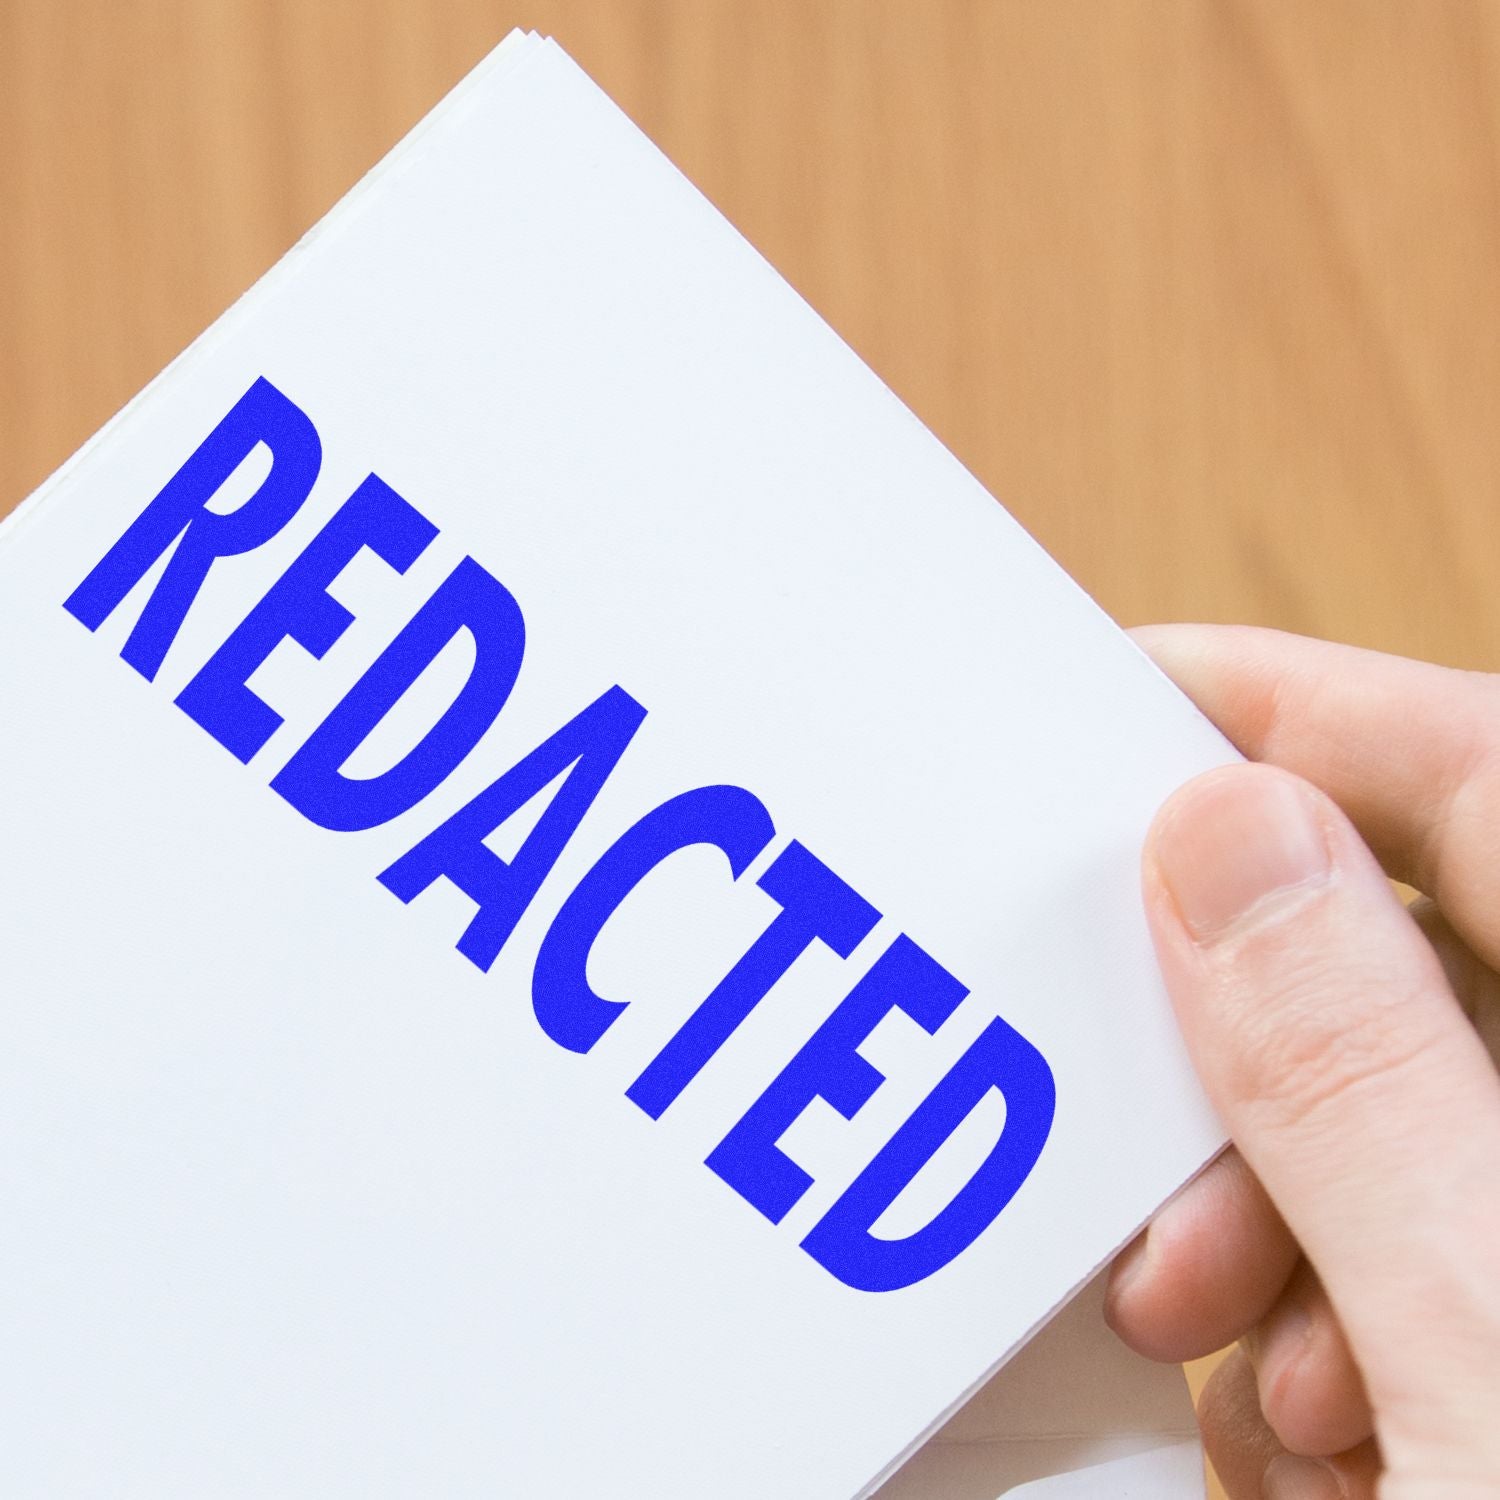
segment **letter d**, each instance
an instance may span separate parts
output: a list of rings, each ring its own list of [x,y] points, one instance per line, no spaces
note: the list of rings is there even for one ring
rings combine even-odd
[[[1055,1088],[1051,1070],[1038,1050],[1003,1020],[994,1020],[803,1240],[802,1247],[837,1278],[857,1290],[884,1291],[910,1286],[945,1266],[970,1245],[1000,1214],[1033,1168],[1049,1134],[1055,1110]],[[903,1239],[884,1239],[871,1234],[871,1227],[993,1087],[1005,1100],[1005,1119],[999,1141],[965,1186],[927,1225]]]

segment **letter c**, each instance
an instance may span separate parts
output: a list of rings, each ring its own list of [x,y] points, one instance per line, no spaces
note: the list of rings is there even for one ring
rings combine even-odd
[[[552,1040],[574,1052],[588,1053],[630,1002],[606,1000],[591,991],[586,974],[588,955],[606,922],[643,878],[675,851],[700,843],[717,847],[727,856],[732,877],[737,879],[774,836],[774,824],[766,808],[753,794],[734,785],[713,785],[681,793],[644,816],[612,845],[571,893],[553,921],[539,949],[533,977],[533,1006],[540,1025]]]

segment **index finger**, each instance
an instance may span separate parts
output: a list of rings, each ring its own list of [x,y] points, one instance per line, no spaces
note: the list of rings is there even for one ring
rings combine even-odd
[[[1389,873],[1431,896],[1473,949],[1491,965],[1500,965],[1500,679],[1255,627],[1172,625],[1136,628],[1132,637],[1245,755],[1288,769],[1323,790],[1344,810]]]

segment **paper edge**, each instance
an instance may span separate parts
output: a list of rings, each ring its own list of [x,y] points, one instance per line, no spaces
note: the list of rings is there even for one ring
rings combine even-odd
[[[0,519],[0,548],[7,547],[59,489],[170,376],[194,357],[210,349],[253,314],[263,300],[300,267],[301,260],[314,243],[349,220],[380,182],[403,164],[437,124],[455,114],[481,86],[516,70],[541,52],[545,41],[536,32],[516,28],[512,30],[429,110],[281,255],[178,353],[35,488]]]

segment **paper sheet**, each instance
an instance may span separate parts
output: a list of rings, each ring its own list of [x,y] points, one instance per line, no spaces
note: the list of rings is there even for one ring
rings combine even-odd
[[[1151,1363],[1129,1352],[1101,1319],[1106,1276],[1098,1277],[873,1495],[875,1500],[992,1500],[1003,1494],[1023,1500],[1202,1500],[1203,1458],[1187,1384],[1180,1368]]]
[[[653,1500],[847,1500],[919,1444],[1221,1144],[1170,1017],[1140,912],[1135,859],[1149,817],[1174,785],[1233,754],[1212,729],[556,47],[521,38],[498,54],[7,525],[0,548],[1,841],[0,1152],[7,1231],[0,1239],[0,1491],[11,1500],[333,1497],[650,1495]],[[1036,1166],[978,1236],[918,1282],[876,1293],[837,1278],[803,1243],[998,1019],[1045,1060],[1057,1101]],[[339,832],[272,785],[469,558],[525,615],[525,663],[504,709],[442,784],[378,826]],[[914,1462],[983,1485],[973,1434],[1006,1436],[1007,1463],[1069,1465],[1111,1487],[1192,1467],[1148,1381],[1118,1369],[1073,1323],[1066,1313]],[[646,717],[495,954],[459,949],[487,907],[445,875],[403,894],[380,878],[611,692]],[[64,608],[189,465],[266,381],[285,420],[195,512],[237,517],[289,479],[289,411],[318,434],[317,481],[265,542],[215,556],[151,671],[122,658],[178,559],[157,561],[98,616]],[[623,1008],[597,1046],[563,1046],[540,1027],[541,950],[632,832],[689,791],[725,787],[775,834],[739,869],[702,843],[655,867],[578,961],[583,987]],[[875,916],[867,938],[808,948],[658,1119],[630,1094],[728,969],[794,900],[769,874],[797,843]],[[963,1191],[1034,1096],[991,1091],[875,1224],[873,1238],[904,1243]],[[467,683],[474,652],[438,656],[338,773],[373,781],[423,744]],[[363,550],[316,589],[305,578],[374,472],[417,555]],[[828,1042],[879,961],[914,948],[949,1010],[917,1022],[921,989],[906,988],[856,1044]],[[822,1086],[746,1154],[795,1200],[784,1214],[712,1159],[752,1114],[820,1066]],[[561,778],[468,850],[520,865]],[[273,601],[289,596],[316,621],[295,640]]]

